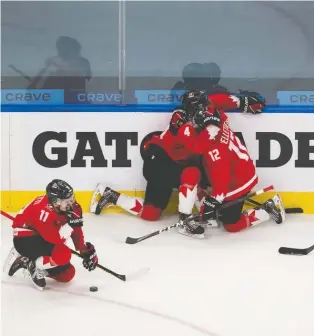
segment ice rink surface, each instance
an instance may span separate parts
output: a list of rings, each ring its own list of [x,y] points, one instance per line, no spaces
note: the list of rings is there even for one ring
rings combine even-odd
[[[119,273],[125,274],[147,266],[151,269],[148,274],[129,282],[123,282],[98,269],[90,273],[81,266],[81,259],[74,256],[72,260],[77,270],[76,278],[70,284],[62,285],[48,279],[46,290],[38,292],[20,270],[13,278],[2,275],[2,336],[28,335],[37,336],[63,335],[88,336],[123,336],[127,335],[146,336],[196,336],[200,335],[217,336],[314,336],[314,252],[306,256],[287,256],[278,254],[278,247],[283,246],[304,248],[314,244],[314,216],[304,215],[288,215],[286,223],[281,225],[269,222],[233,235],[218,228],[208,230],[206,239],[199,240],[180,235],[174,230],[134,245],[124,244],[126,236],[140,236],[172,224],[177,220],[175,216],[167,217],[156,223],[145,222],[125,214],[104,214],[98,217],[91,215],[85,215],[85,238],[96,246],[101,264]],[[10,221],[2,217],[2,235],[1,258],[2,264],[11,246],[11,234]],[[88,291],[91,285],[98,286],[99,291],[94,293]]]

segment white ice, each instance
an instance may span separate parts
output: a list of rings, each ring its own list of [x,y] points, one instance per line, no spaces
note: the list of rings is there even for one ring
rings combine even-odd
[[[127,236],[140,236],[174,223],[177,217],[167,217],[156,223],[145,222],[125,214],[103,214],[98,217],[91,215],[85,215],[85,238],[96,246],[101,263],[116,272],[125,274],[146,266],[150,267],[150,273],[130,282],[123,282],[99,269],[89,273],[81,265],[81,260],[74,256],[72,260],[78,271],[73,282],[66,285],[57,284],[50,279],[45,290],[39,293],[20,270],[13,278],[2,276],[2,336],[28,335],[37,336],[63,335],[86,336],[122,336],[126,335],[147,336],[167,335],[186,336],[210,335],[221,336],[314,336],[314,252],[306,256],[287,256],[278,254],[278,247],[285,246],[305,248],[314,244],[314,216],[304,215],[288,215],[286,223],[281,225],[269,222],[236,234],[227,233],[221,229],[210,229],[205,240],[189,238],[171,231],[134,245],[127,245],[124,241]],[[2,231],[1,262],[3,262],[11,246],[11,234],[10,221],[3,218]],[[98,286],[99,291],[94,293],[88,291],[91,285]]]

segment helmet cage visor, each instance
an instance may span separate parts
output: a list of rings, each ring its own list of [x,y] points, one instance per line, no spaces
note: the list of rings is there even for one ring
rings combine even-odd
[[[69,198],[63,199],[57,198],[55,202],[54,203],[59,206],[60,211],[68,211],[72,209],[75,202],[75,197],[73,193]]]

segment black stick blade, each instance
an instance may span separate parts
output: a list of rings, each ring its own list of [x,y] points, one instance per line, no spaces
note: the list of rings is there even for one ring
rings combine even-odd
[[[290,248],[288,247],[280,247],[278,251],[280,254],[289,255],[300,255],[298,256],[306,255],[308,254],[307,249]]]
[[[303,213],[303,209],[301,208],[287,208],[286,207],[285,212],[289,214],[289,213],[292,214]]]
[[[278,251],[281,254],[298,255],[306,255],[313,251],[314,249],[314,245],[311,246],[307,248],[302,249],[294,248],[284,247],[280,247]]]
[[[125,243],[130,244],[135,244],[139,242],[155,236],[160,234],[162,231],[161,229],[160,231],[156,231],[154,232],[141,237],[136,238],[128,237],[126,239]]]
[[[126,276],[124,275],[120,275],[118,276],[120,280],[121,278],[122,281],[126,281]]]
[[[137,238],[127,237],[125,243],[130,244],[135,244],[139,241],[138,240]]]

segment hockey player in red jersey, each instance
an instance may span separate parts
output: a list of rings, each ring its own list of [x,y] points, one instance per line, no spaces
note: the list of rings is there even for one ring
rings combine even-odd
[[[114,190],[101,184],[98,184],[92,198],[90,211],[96,214],[100,214],[103,208],[113,205],[119,206],[130,213],[148,221],[155,221],[159,219],[163,211],[167,206],[174,188],[179,189],[179,209],[180,217],[184,217],[186,213],[190,213],[193,207],[198,185],[201,179],[201,167],[200,156],[190,152],[176,141],[176,133],[179,126],[180,122],[184,117],[184,111],[176,110],[172,116],[169,127],[165,132],[155,132],[159,135],[150,135],[143,140],[141,146],[141,152],[143,159],[143,175],[147,182],[144,200],[139,198],[132,197],[121,194]],[[99,201],[95,200],[99,193],[101,196]]]
[[[58,179],[54,179],[46,186],[46,194],[36,198],[22,209],[15,218],[12,225],[13,231],[13,242],[14,248],[12,248],[9,256],[13,256],[16,259],[10,264],[8,273],[11,277],[20,269],[25,269],[33,283],[39,289],[43,289],[46,285],[45,277],[52,278],[59,282],[68,282],[72,280],[75,275],[75,269],[71,262],[71,250],[66,244],[67,240],[71,238],[77,251],[83,255],[83,266],[90,271],[95,269],[98,259],[94,246],[90,242],[85,242],[82,228],[83,224],[82,211],[81,207],[75,200],[72,187],[64,181]]]
[[[163,132],[154,132],[147,135],[143,140],[141,146],[141,153],[144,161],[143,174],[147,182],[144,200],[137,198],[127,196],[119,193],[101,184],[98,184],[91,201],[90,211],[96,214],[100,214],[103,208],[112,205],[117,205],[121,207],[132,214],[137,215],[141,218],[147,220],[156,220],[160,218],[162,211],[166,208],[174,187],[179,189],[179,204],[178,208],[180,220],[182,220],[191,214],[194,204],[200,210],[201,202],[204,196],[204,188],[208,186],[208,181],[204,178],[204,174],[199,154],[196,154],[185,147],[181,142],[177,135],[182,125],[188,122],[195,113],[201,103],[208,104],[208,99],[207,94],[203,91],[192,91],[183,95],[182,100],[183,105],[174,109],[168,128]],[[240,109],[241,111],[255,114],[261,112],[265,104],[253,96],[242,94],[242,97],[238,97],[228,94],[217,94],[209,96],[212,102],[211,105],[228,110]],[[98,195],[102,196],[97,203]],[[202,188],[198,187],[201,183]]]
[[[188,98],[192,100],[197,107],[190,123],[182,125],[177,135],[178,139],[184,146],[188,150],[202,156],[202,162],[204,169],[212,187],[211,194],[206,197],[201,208],[201,216],[203,220],[215,220],[217,212],[222,204],[240,197],[249,193],[258,181],[254,164],[248,153],[246,148],[230,128],[228,119],[222,110],[217,109],[209,102],[197,102],[199,94],[192,92]],[[230,232],[237,232],[247,227],[257,225],[269,219],[270,215],[278,224],[283,222],[285,218],[285,212],[279,195],[275,195],[274,198],[267,200],[260,209],[255,209],[242,212],[243,202],[237,204],[220,212],[219,219],[223,224],[226,230]],[[185,227],[180,229],[181,233],[185,233],[189,235],[197,235],[202,237],[204,233],[204,228],[192,222]]]

